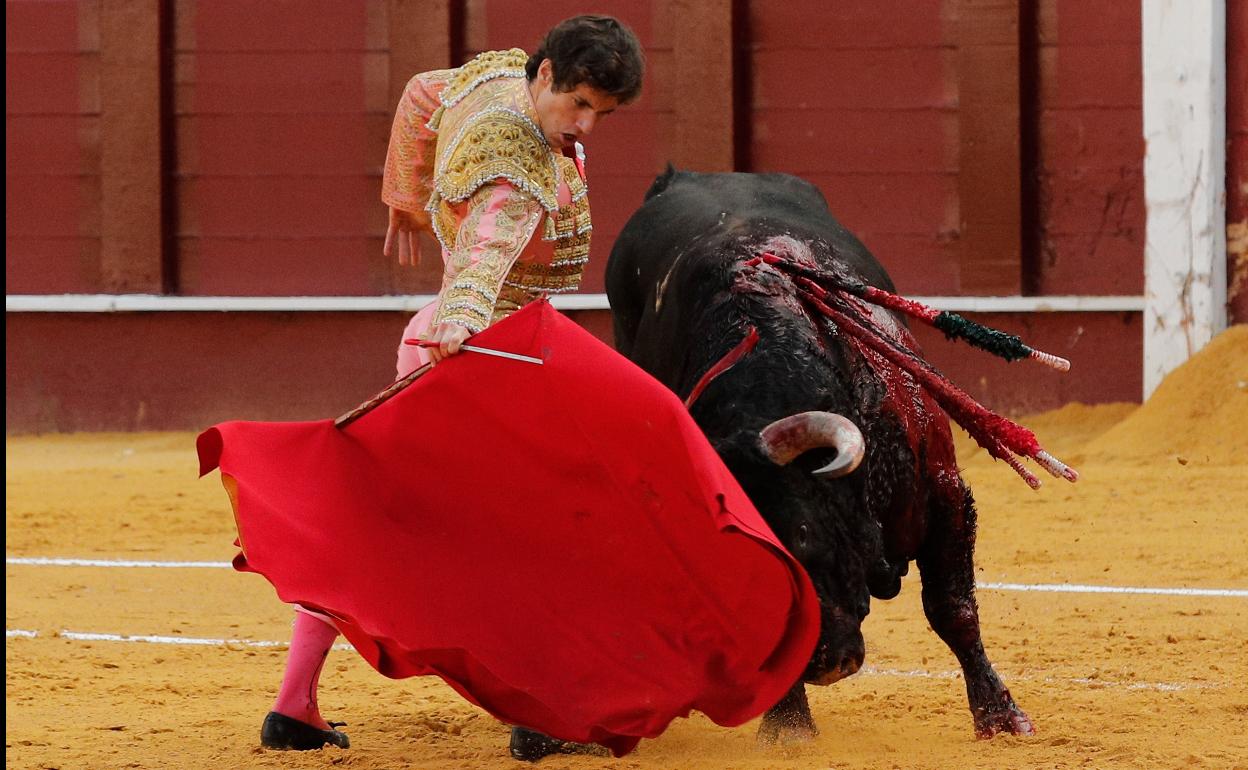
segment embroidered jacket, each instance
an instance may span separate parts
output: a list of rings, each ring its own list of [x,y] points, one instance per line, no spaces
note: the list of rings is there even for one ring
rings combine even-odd
[[[442,245],[445,268],[435,323],[453,321],[475,333],[544,294],[571,291],[578,286],[588,256],[591,227],[586,186],[577,162],[552,150],[539,128],[524,69],[528,56],[520,49],[483,53],[458,69],[433,71],[415,76],[408,84],[395,116],[383,180],[383,202],[410,212],[427,211],[436,237]]]

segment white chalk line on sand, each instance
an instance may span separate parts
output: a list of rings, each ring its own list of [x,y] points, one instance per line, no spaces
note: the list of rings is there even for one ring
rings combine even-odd
[[[1036,584],[993,582],[981,582],[976,585],[978,590],[1091,594],[1116,594],[1248,598],[1248,589],[1208,588],[1178,588],[1088,585],[1072,584]],[[123,568],[203,568],[226,569],[233,567],[229,562],[184,561],[150,561],[33,557],[6,557],[6,565]]]
[[[44,634],[45,637],[60,638],[78,641],[97,641],[143,643],[195,646],[214,646],[256,648],[284,648],[288,646],[286,642],[262,640],[200,638],[190,637],[153,635],[129,635],[62,630],[51,634]],[[41,636],[38,631],[22,629],[6,629],[6,638],[36,638]],[[352,645],[343,643],[333,645],[334,650],[354,650]]]
[[[222,639],[153,635],[128,635],[62,630],[53,634],[41,636],[79,641],[93,641],[246,648],[283,649],[288,645],[284,642],[265,640]],[[1045,683],[1078,684],[1099,688],[1115,688],[1169,692],[1202,689],[1217,689],[1225,686],[1217,683],[1185,682],[1122,682],[1089,677],[1065,677],[1021,675],[1008,675],[1010,681],[1040,681]],[[961,671],[930,671],[922,669],[903,670],[864,665],[855,676],[864,677],[919,678],[926,679],[962,679]],[[6,629],[6,639],[19,638],[40,638],[39,631],[23,629]],[[350,651],[354,649],[351,644],[340,643],[332,646],[334,650]]]
[[[981,582],[976,584],[978,590],[1096,594],[1132,594],[1176,596],[1227,597],[1248,598],[1248,589],[1202,588],[1179,588],[1108,586],[1069,584],[1036,584]]]
[[[121,560],[41,557],[6,557],[6,565],[31,566],[93,567],[110,568],[202,568],[227,569],[232,567],[230,562],[187,561]]]

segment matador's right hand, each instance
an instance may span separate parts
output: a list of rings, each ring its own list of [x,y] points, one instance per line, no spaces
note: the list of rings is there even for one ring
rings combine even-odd
[[[455,355],[460,352],[462,344],[471,336],[471,332],[465,327],[451,322],[440,322],[425,335],[425,339],[431,344],[426,348],[432,363],[436,365],[440,361],[451,355]]]

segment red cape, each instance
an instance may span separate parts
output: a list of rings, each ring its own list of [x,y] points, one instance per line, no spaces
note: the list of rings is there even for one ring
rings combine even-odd
[[[282,600],[326,611],[367,662],[389,678],[435,673],[466,698],[500,719],[568,740],[601,743],[620,755],[695,708],[722,725],[739,725],[768,709],[801,677],[819,631],[818,601],[804,570],[777,540],[673,393],[543,302],[537,302],[472,338],[472,344],[542,358],[543,366],[464,352],[444,362],[343,430],[328,420],[300,423],[224,422],[197,439],[202,473],[220,467],[231,489],[242,552],[234,567],[266,576]]]

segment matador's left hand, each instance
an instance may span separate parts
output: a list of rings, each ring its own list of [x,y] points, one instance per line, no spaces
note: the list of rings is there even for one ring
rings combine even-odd
[[[414,212],[396,208],[392,206],[389,209],[388,227],[382,253],[389,258],[397,248],[399,264],[415,266],[420,262],[420,253],[419,230],[431,231],[430,216],[426,211]]]

